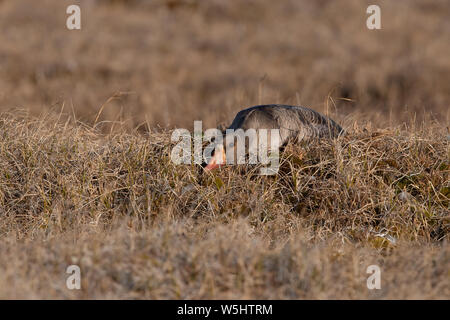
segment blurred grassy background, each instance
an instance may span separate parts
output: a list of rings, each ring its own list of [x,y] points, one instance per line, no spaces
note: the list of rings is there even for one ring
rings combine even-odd
[[[64,112],[88,123],[93,122],[101,106],[116,92],[126,93],[106,104],[99,121],[124,120],[128,127],[133,128],[144,122],[151,126],[191,128],[194,120],[203,120],[207,127],[230,122],[236,112],[245,106],[269,103],[301,104],[323,112],[329,112],[341,122],[370,120],[375,126],[385,127],[415,120],[433,119],[448,126],[450,94],[450,2],[445,0],[377,1],[381,8],[382,30],[366,29],[366,7],[373,2],[356,0],[284,1],[253,0],[213,1],[181,0],[127,1],[3,0],[0,6],[0,110],[26,109],[32,113],[59,112],[64,104]],[[76,3],[81,4],[82,30],[70,32],[66,27],[66,6]]]

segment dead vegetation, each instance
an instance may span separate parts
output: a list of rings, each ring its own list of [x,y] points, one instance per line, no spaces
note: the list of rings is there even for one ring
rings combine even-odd
[[[284,153],[279,175],[266,177],[256,175],[255,167],[227,167],[213,174],[204,174],[199,166],[174,165],[170,160],[170,132],[150,133],[146,136],[135,133],[101,134],[86,126],[58,123],[53,119],[20,119],[4,114],[0,124],[1,220],[0,225],[2,268],[6,273],[0,274],[1,296],[14,297],[160,298],[337,298],[403,297],[448,298],[449,165],[449,142],[439,129],[415,130],[364,130],[357,128],[336,142],[290,148]],[[64,266],[78,263],[84,272],[82,292],[72,293],[64,288]],[[365,268],[372,264],[382,264],[384,288],[378,293],[371,293],[365,286]],[[428,291],[417,291],[422,287],[429,287]]]

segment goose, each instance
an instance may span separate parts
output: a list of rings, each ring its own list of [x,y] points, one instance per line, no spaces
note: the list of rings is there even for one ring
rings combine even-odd
[[[249,128],[257,131],[261,129],[279,129],[279,146],[283,147],[290,141],[297,143],[301,141],[309,141],[314,139],[329,138],[335,138],[344,133],[342,127],[333,120],[312,109],[306,107],[276,104],[260,105],[247,108],[238,112],[228,129],[236,130],[241,129],[246,132]],[[229,148],[236,148],[234,144],[228,145],[223,143],[217,143],[211,158],[204,168],[207,172],[218,168],[226,164],[226,153]],[[227,139],[222,140],[227,142]]]

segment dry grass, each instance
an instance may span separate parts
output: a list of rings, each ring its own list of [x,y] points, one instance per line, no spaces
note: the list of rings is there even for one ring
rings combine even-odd
[[[0,134],[0,298],[276,298],[287,299],[310,298],[415,298],[448,299],[450,295],[449,260],[450,164],[449,107],[450,103],[449,26],[447,1],[381,1],[383,31],[365,29],[365,1],[234,1],[230,4],[222,1],[82,1],[83,30],[70,32],[65,29],[65,7],[73,1],[0,1],[0,110]],[[336,141],[290,147],[283,153],[280,174],[269,177],[255,176],[253,167],[229,167],[205,176],[199,166],[176,166],[170,160],[170,131],[175,127],[191,128],[194,120],[204,120],[204,128],[230,121],[236,110],[259,103],[303,104],[330,114],[346,127],[348,134]],[[80,264],[82,275],[82,290],[69,291],[65,286],[67,265]],[[382,290],[368,290],[366,268],[375,263],[382,269]]]
[[[196,166],[177,166],[169,161],[171,145],[169,132],[151,133],[147,136],[126,132],[103,136],[89,128],[47,119],[20,119],[3,115],[0,127],[0,155],[2,219],[0,225],[1,251],[0,297],[172,298],[449,298],[448,266],[449,196],[449,140],[437,130],[363,130],[356,128],[342,140],[295,148],[284,153],[279,176],[265,177],[252,174],[254,168],[231,167],[207,176]],[[83,271],[83,290],[75,293],[65,289],[64,270],[71,263],[79,264]],[[377,263],[383,270],[383,290],[372,294],[365,286],[365,267]],[[397,240],[395,244],[378,233],[386,233]]]

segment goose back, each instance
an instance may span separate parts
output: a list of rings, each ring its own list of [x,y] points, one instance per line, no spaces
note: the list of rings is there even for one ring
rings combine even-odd
[[[281,144],[291,139],[294,139],[298,141],[319,138],[334,138],[343,133],[342,127],[333,120],[323,115],[316,111],[306,107],[274,104],[269,105],[261,105],[248,108],[243,110],[238,113],[231,124],[228,129],[236,130],[241,129],[245,130],[252,129],[280,129]]]

